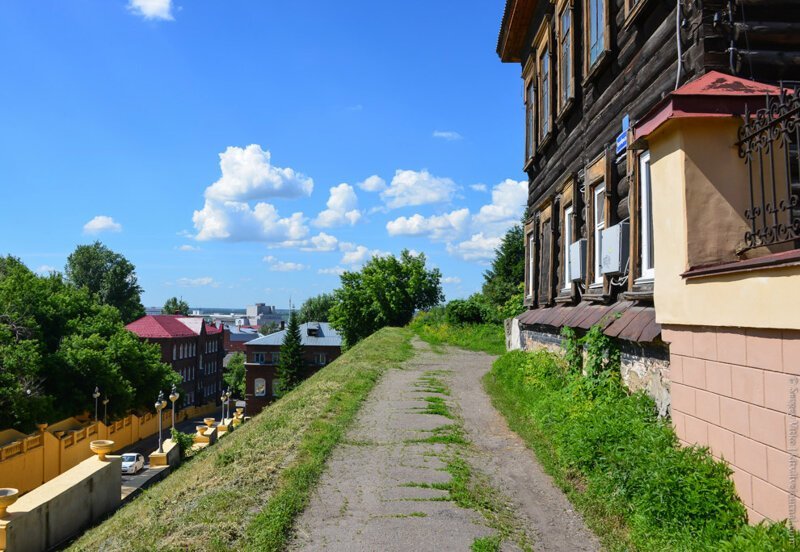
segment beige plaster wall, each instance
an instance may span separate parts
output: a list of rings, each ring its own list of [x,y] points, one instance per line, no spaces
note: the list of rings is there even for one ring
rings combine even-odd
[[[5,531],[6,547],[9,552],[36,552],[49,549],[77,534],[83,529],[117,508],[121,500],[121,457],[109,457],[105,463],[93,456],[21,498],[8,509],[8,514],[0,523],[0,531]]]
[[[775,268],[743,273],[712,276],[688,280],[679,276],[691,266],[729,260],[729,255],[744,238],[743,201],[747,192],[747,170],[735,147],[738,119],[714,118],[689,122],[685,120],[668,123],[647,139],[650,146],[654,220],[655,270],[654,297],[657,321],[661,324],[789,329],[800,329],[800,267]]]

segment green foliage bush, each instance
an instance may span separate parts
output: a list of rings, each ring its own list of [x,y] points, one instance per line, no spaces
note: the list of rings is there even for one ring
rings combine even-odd
[[[456,325],[471,324],[479,324],[485,322],[484,315],[484,308],[478,301],[471,299],[465,300],[457,299],[449,302],[446,306],[446,319],[448,323]]]
[[[434,345],[450,344],[469,350],[486,352],[490,354],[499,355],[505,353],[505,334],[503,326],[495,323],[487,324],[448,324],[445,308],[439,307],[430,311],[418,313],[409,325],[422,340]]]
[[[181,456],[185,458],[191,455],[192,446],[194,445],[193,435],[191,434],[184,433],[174,428],[171,428],[171,437],[172,441],[177,443],[179,447]]]
[[[669,421],[658,418],[654,402],[642,392],[630,394],[621,384],[619,376],[619,354],[598,328],[579,340],[568,330],[565,336],[568,354],[567,359],[545,351],[531,353],[509,352],[497,360],[487,380],[487,386],[516,429],[527,436],[539,453],[547,456],[546,467],[563,481],[581,482],[570,487],[584,489],[584,504],[603,505],[588,514],[624,520],[622,548],[648,550],[799,550],[796,546],[788,547],[790,532],[782,525],[747,527],[745,509],[735,492],[728,465],[715,460],[705,448],[681,448]],[[580,348],[587,350],[582,368],[578,361]]]

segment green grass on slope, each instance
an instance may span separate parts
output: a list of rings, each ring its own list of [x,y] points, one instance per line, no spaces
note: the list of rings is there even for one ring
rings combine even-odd
[[[506,352],[505,343],[505,332],[502,324],[452,325],[444,321],[429,319],[423,316],[419,316],[410,323],[409,327],[414,330],[422,340],[434,346],[448,344],[469,350],[486,352],[495,355],[501,355]]]
[[[407,329],[385,328],[357,345],[219,443],[208,449],[98,526],[88,532],[72,545],[71,550],[244,550],[275,551],[284,549],[296,517],[303,510],[333,448],[341,440],[363,401],[384,372],[411,357],[410,333]]]

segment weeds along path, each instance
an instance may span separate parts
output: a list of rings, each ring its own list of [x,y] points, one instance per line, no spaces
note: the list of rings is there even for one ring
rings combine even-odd
[[[388,370],[363,406],[343,443],[335,449],[307,508],[296,523],[291,550],[391,551],[458,550],[596,550],[600,547],[562,493],[554,487],[520,439],[508,429],[503,418],[495,411],[481,384],[481,377],[490,369],[493,356],[438,346],[435,351],[415,338],[416,355],[400,369]]]

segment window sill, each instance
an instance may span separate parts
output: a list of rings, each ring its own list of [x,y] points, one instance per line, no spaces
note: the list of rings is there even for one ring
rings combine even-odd
[[[795,249],[790,251],[772,254],[756,258],[708,266],[694,267],[681,274],[681,277],[688,280],[719,275],[743,273],[770,269],[800,266],[800,249]]]
[[[609,301],[610,295],[605,293],[602,285],[597,284],[593,284],[582,296],[582,300],[593,302],[601,303],[605,303]]]
[[[553,130],[549,130],[542,138],[541,136],[539,143],[537,147],[537,153],[541,153],[544,148],[546,148],[553,138]]]
[[[575,292],[571,289],[562,289],[559,294],[555,299],[555,303],[560,304],[573,304],[577,302],[577,297]]]
[[[556,124],[561,125],[566,117],[567,114],[571,111],[575,104],[575,99],[573,94],[567,101],[559,110],[556,119]]]
[[[534,157],[532,156],[527,159],[523,166],[523,172],[527,172],[526,173],[530,171],[533,165],[534,161]]]
[[[609,50],[604,50],[598,57],[598,58],[588,70],[586,75],[582,82],[582,86],[585,88],[610,61],[611,53]]]
[[[633,23],[639,19],[641,14],[644,13],[644,5],[648,4],[650,0],[639,0],[627,13],[623,24],[623,28],[626,29],[630,27]]]

